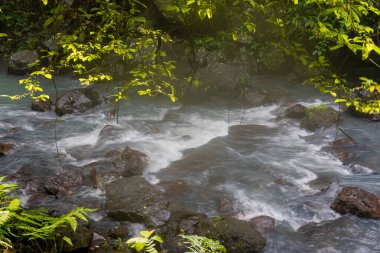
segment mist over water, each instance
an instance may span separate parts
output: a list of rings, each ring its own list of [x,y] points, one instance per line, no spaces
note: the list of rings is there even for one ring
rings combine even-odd
[[[121,105],[119,123],[106,117],[107,105],[102,105],[79,115],[69,115],[59,118],[54,130],[55,114],[31,112],[29,108],[30,101],[5,102],[2,97],[0,102],[0,137],[17,145],[15,154],[0,159],[0,170],[2,175],[16,172],[25,163],[37,168],[39,176],[58,174],[59,162],[56,155],[55,132],[60,156],[62,163],[81,167],[102,159],[107,151],[128,146],[148,154],[148,166],[143,176],[157,186],[174,202],[195,211],[204,212],[210,215],[219,215],[222,211],[224,202],[230,203],[228,212],[241,219],[248,219],[261,215],[267,215],[276,219],[276,229],[270,236],[264,252],[380,252],[376,236],[380,230],[380,222],[352,217],[341,217],[328,207],[344,185],[356,185],[379,195],[380,191],[380,150],[377,124],[345,116],[342,125],[363,147],[354,164],[345,165],[322,148],[335,139],[336,131],[333,127],[312,133],[300,128],[296,121],[277,118],[286,108],[276,104],[249,109],[229,108],[228,103],[209,106],[191,106],[183,111],[178,104],[159,99],[134,98]],[[291,88],[288,92],[304,105],[323,104],[331,105],[328,100],[304,87]],[[84,203],[91,201],[104,201],[104,191],[81,187],[72,196],[65,198],[71,203]],[[20,88],[14,88],[14,79],[7,77],[2,85],[5,92],[18,92]],[[99,134],[106,125],[113,125],[115,129],[110,136],[103,137]],[[281,86],[281,79],[261,77],[256,80]],[[314,234],[301,226],[312,222],[321,224]],[[21,129],[14,136],[6,137],[6,133],[14,128]],[[66,83],[72,80],[63,79]]]

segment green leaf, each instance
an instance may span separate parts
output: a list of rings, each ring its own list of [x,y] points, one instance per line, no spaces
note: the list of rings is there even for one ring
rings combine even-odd
[[[0,33],[0,38],[2,37],[6,37],[9,36],[5,33]]]
[[[43,4],[46,5],[48,4],[48,0],[42,0]]]
[[[72,241],[69,237],[65,236],[61,239],[71,246],[73,246],[73,245]]]

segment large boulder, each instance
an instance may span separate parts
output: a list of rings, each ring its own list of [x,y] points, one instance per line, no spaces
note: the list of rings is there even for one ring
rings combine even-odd
[[[286,109],[285,114],[285,116],[286,118],[301,119],[305,117],[307,109],[306,107],[300,104],[295,104]]]
[[[143,223],[150,227],[157,227],[163,225],[170,218],[169,203],[158,190],[157,190],[144,179],[139,176],[132,176],[134,177],[116,179],[108,184],[106,190],[106,205],[108,213],[110,217],[120,221],[126,221],[139,223]]]
[[[23,50],[15,53],[11,55],[8,65],[8,73],[22,75],[27,74],[33,70],[28,65],[35,62],[38,58],[38,54],[33,50]]]
[[[230,217],[215,217],[213,218],[208,218],[200,220],[197,227],[195,234],[208,237],[209,238],[220,241],[221,244],[225,246],[228,252],[250,253],[259,252],[266,245],[266,241],[258,231],[254,228],[249,225],[248,222],[240,220]]]
[[[311,107],[307,108],[305,117],[302,119],[301,123],[301,127],[302,127],[310,131],[315,131],[321,128],[325,128],[330,127],[334,125],[338,122],[338,112],[331,108],[323,106],[313,106],[315,107]]]
[[[239,98],[243,103],[249,107],[254,107],[263,106],[266,102],[268,100],[266,100],[268,92],[265,90],[255,90],[247,88],[246,88],[244,89],[243,89],[239,97]]]
[[[74,113],[83,112],[102,103],[103,99],[99,94],[91,89],[86,88],[84,89],[77,89],[71,90],[67,92],[58,98],[56,102],[56,107],[55,112],[56,110],[57,115],[62,116],[66,114],[70,114]]]
[[[85,178],[81,171],[71,171],[70,172],[66,172],[49,178],[43,183],[42,187],[42,191],[50,195],[54,195],[63,194],[72,188],[81,185],[84,181]]]
[[[0,156],[4,156],[9,155],[12,153],[15,147],[15,144],[7,143],[0,143]]]
[[[331,206],[333,210],[341,214],[352,214],[356,215],[360,217],[378,219],[380,218],[380,199],[375,195],[357,187],[344,187],[338,195]]]

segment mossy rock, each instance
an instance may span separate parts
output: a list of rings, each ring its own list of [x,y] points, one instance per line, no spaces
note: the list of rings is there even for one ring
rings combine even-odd
[[[337,124],[338,120],[338,117],[339,113],[333,109],[325,106],[315,106],[311,107],[308,107],[306,111],[305,117],[302,119],[301,123],[301,127],[302,127],[310,131],[315,131],[322,128],[327,128]]]
[[[218,240],[221,244],[225,246],[228,252],[251,253],[260,252],[266,244],[266,240],[262,236],[257,230],[249,225],[248,222],[240,220],[230,217],[215,217],[213,218],[208,218],[200,220],[196,229],[195,234],[207,237],[214,240]]]

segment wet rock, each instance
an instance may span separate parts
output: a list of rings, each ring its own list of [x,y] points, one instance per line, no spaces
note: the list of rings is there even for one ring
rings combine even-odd
[[[16,146],[15,144],[7,143],[0,143],[0,156],[6,156],[12,154]]]
[[[27,65],[35,62],[38,58],[38,54],[33,50],[23,50],[15,53],[11,55],[8,65],[8,73],[22,75],[30,73],[33,69]]]
[[[355,152],[356,150],[352,148],[357,148],[357,143],[353,140],[349,138],[342,138],[344,139],[339,139],[332,142],[330,142],[328,147],[324,148],[325,151],[331,152],[345,165],[346,165],[353,161],[356,157]]]
[[[124,161],[124,170],[122,176],[127,177],[138,175],[142,175],[147,162],[147,155],[141,152],[128,147],[127,147],[122,151],[121,156],[122,161]]]
[[[219,213],[224,216],[232,216],[236,215],[236,213],[233,202],[229,199],[223,198],[219,200]]]
[[[356,215],[360,217],[378,219],[380,218],[380,199],[375,195],[357,187],[344,187],[338,195],[331,206],[333,210],[341,214],[352,214]]]
[[[169,219],[164,226],[160,227],[157,231],[158,234],[162,236],[166,239],[173,238],[182,233],[190,235],[194,233],[196,229],[196,225],[199,223],[200,219],[206,218],[206,215],[194,212],[172,204],[169,208],[171,215]]]
[[[45,101],[41,100],[34,100],[31,105],[31,110],[36,111],[42,112],[51,111],[52,109],[53,103],[51,99],[50,98]]]
[[[326,107],[322,106],[314,107],[307,108],[305,117],[302,119],[301,123],[301,127],[302,127],[310,131],[315,131],[321,128],[325,128],[330,127],[334,125],[338,122],[338,112],[331,108]]]
[[[244,88],[239,98],[240,99],[244,102],[246,106],[251,107],[256,107],[264,105],[266,103],[266,99],[268,92],[265,90],[253,90],[248,88]]]
[[[118,138],[118,134],[122,132],[122,128],[112,125],[107,125],[103,127],[98,136],[97,146],[99,144],[101,144],[108,140],[113,140],[114,138]]]
[[[162,182],[161,181],[159,185],[164,188],[165,194],[166,195],[174,195],[182,193],[186,193],[190,192],[192,187],[191,184],[183,180],[178,180],[176,181]]]
[[[108,184],[106,190],[106,205],[109,216],[117,220],[134,222],[139,223],[143,223],[148,226],[156,227],[164,224],[170,218],[170,211],[168,210],[169,202],[151,185],[144,179],[139,176],[134,176],[132,177],[117,179]]]
[[[334,181],[333,181],[334,179],[329,176],[319,176],[319,177],[309,182],[308,184],[311,188],[316,189],[320,191],[324,191],[328,189]]]
[[[265,237],[267,237],[269,233],[273,231],[275,227],[275,219],[269,216],[268,216],[262,215],[264,216],[258,216],[253,218],[248,221],[249,225],[256,229]]]
[[[304,106],[300,104],[296,104],[286,109],[285,113],[285,117],[289,118],[298,119],[303,119],[301,118],[305,117],[307,108]]]
[[[84,174],[83,176],[82,172],[76,171],[69,171],[71,172],[66,172],[59,175],[54,176],[47,179],[45,183],[43,184],[42,189],[45,192],[50,195],[54,195],[63,194],[70,190],[73,187],[81,185],[85,179]]]
[[[351,140],[353,139],[347,138],[342,138],[344,139],[340,139],[330,142],[329,144],[331,147],[335,149],[345,147],[354,146],[356,145],[355,141]]]
[[[93,237],[93,233],[89,228],[87,224],[79,223],[77,228],[75,232],[68,228],[63,232],[64,235],[70,238],[73,244],[73,247],[66,243],[63,243],[63,247],[62,252],[87,252],[87,251],[90,247],[92,243]]]
[[[221,244],[225,246],[228,252],[250,253],[259,252],[266,245],[266,241],[262,236],[256,229],[251,227],[246,221],[239,220],[229,217],[215,217],[213,218],[208,218],[200,220],[196,229],[195,234],[208,237],[215,240],[219,240]]]
[[[341,161],[343,165],[346,165],[353,161],[355,158],[356,157],[354,153],[350,152],[338,152],[337,154],[336,152],[336,157]]]
[[[126,226],[121,225],[113,228],[109,231],[108,236],[111,238],[116,239],[120,238],[125,239],[127,238],[129,232],[129,228]]]
[[[98,93],[88,88],[83,89],[75,89],[67,92],[58,98],[55,111],[57,115],[62,116],[66,114],[70,114],[74,113],[83,112],[102,103],[103,99]]]

